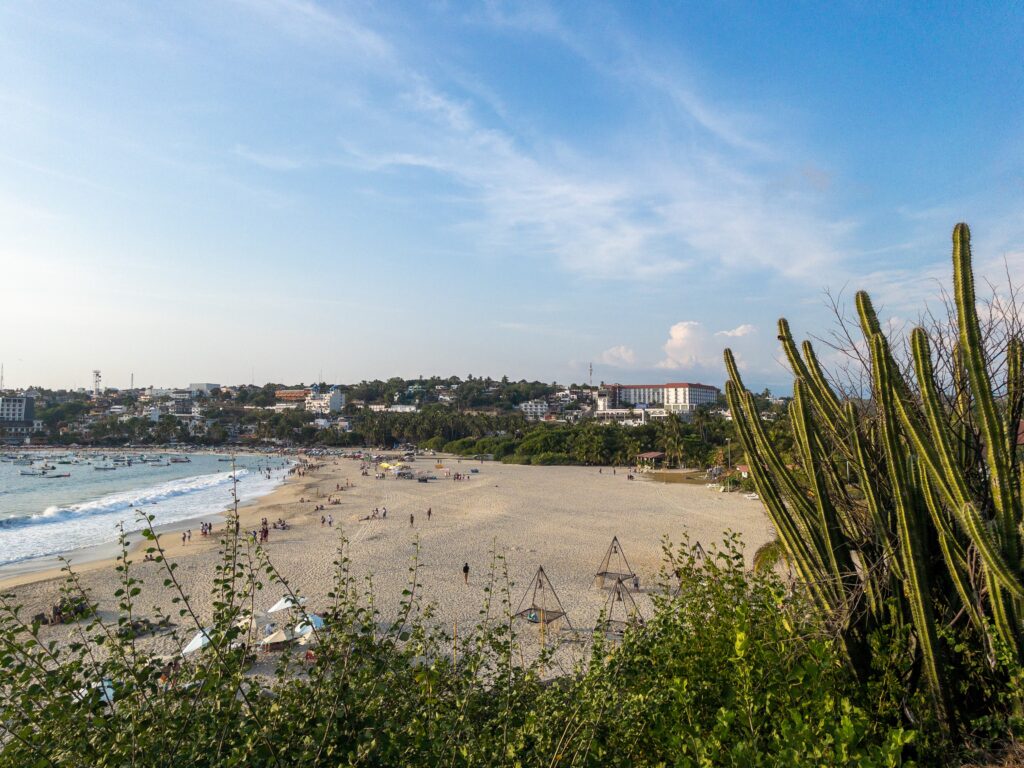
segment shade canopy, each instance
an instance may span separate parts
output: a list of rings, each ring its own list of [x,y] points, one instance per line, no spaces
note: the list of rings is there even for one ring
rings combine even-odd
[[[258,645],[263,646],[267,646],[290,642],[290,641],[294,639],[294,633],[289,629],[285,628],[278,630],[272,634],[260,640]]]
[[[303,621],[296,625],[293,631],[295,637],[299,638],[304,637],[310,634],[314,631],[319,631],[323,629],[325,623],[323,618],[316,614],[306,614]]]
[[[290,594],[283,597],[268,610],[267,613],[273,613],[281,611],[300,607],[306,603],[306,598],[302,597],[296,598]]]
[[[211,643],[209,633],[213,631],[212,628],[205,628],[196,634],[182,650],[182,655],[187,655],[199,651]]]

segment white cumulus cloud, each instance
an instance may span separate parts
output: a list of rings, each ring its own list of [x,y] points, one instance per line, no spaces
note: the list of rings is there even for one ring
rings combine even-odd
[[[621,368],[634,366],[636,362],[636,356],[634,350],[624,345],[618,345],[605,350],[601,355],[601,362],[607,365]]]
[[[756,331],[756,327],[751,324],[742,324],[731,330],[725,330],[716,332],[715,336],[722,336],[736,338],[746,336]]]

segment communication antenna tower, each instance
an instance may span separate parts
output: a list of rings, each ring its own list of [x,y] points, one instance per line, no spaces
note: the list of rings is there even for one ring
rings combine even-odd
[[[593,366],[591,362],[589,365],[589,386],[592,387],[593,385]]]
[[[98,369],[94,369],[92,373],[93,375],[94,396],[98,398],[101,394],[101,386],[102,382],[101,375],[101,371]]]

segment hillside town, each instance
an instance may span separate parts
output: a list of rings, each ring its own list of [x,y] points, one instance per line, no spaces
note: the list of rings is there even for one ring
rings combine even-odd
[[[106,444],[115,442],[227,444],[234,443],[318,443],[343,445],[361,418],[421,413],[425,410],[513,418],[523,421],[570,424],[586,421],[633,426],[665,420],[670,414],[688,421],[698,411],[731,419],[719,387],[697,383],[622,384],[565,384],[468,377],[375,380],[346,385],[320,383],[295,385],[222,385],[210,382],[196,382],[180,388],[143,387],[122,389],[103,387],[97,371],[92,389],[52,390],[36,387],[21,391],[0,391],[0,440],[7,444]],[[772,399],[777,406],[785,401]]]

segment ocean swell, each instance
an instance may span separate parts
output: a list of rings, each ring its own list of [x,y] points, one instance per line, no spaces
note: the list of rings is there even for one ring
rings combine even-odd
[[[0,566],[34,558],[52,555],[113,541],[121,524],[129,534],[143,528],[135,509],[154,515],[153,525],[160,526],[194,519],[215,518],[232,504],[232,472],[216,472],[167,481],[131,490],[110,493],[90,501],[51,507],[32,515],[18,515],[0,520]],[[237,469],[239,501],[249,501],[269,492],[284,480],[288,468],[282,467],[268,475],[242,468]]]
[[[59,523],[75,518],[121,512],[153,505],[172,499],[217,487],[231,485],[231,472],[205,475],[182,478],[143,488],[109,494],[95,500],[66,506],[50,506],[40,513],[0,519],[0,530],[23,528],[27,526]],[[239,469],[236,474],[239,482],[250,472],[246,469]]]

